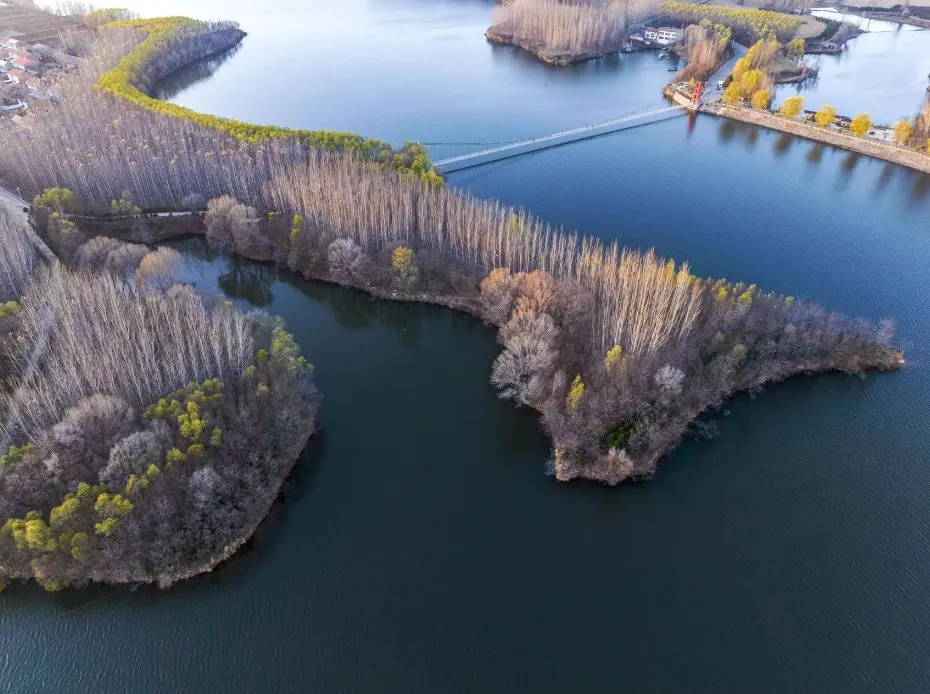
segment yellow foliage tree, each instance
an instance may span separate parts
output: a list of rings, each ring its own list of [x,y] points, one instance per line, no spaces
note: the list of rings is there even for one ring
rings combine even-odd
[[[604,363],[606,368],[610,368],[621,358],[623,349],[620,345],[616,345],[607,352]]]
[[[868,133],[872,126],[872,121],[869,115],[865,113],[862,113],[853,118],[850,124],[850,129],[856,136],[862,136]]]
[[[906,119],[901,119],[894,124],[892,128],[894,142],[900,145],[905,145],[910,139],[914,131],[914,128],[910,121]]]
[[[757,69],[753,69],[744,73],[740,79],[740,83],[745,94],[753,94],[761,89],[764,81],[764,75],[762,71]]]
[[[803,97],[799,96],[793,96],[785,99],[780,108],[779,113],[784,116],[790,118],[794,118],[798,116],[803,109]]]
[[[570,389],[567,400],[567,403],[570,410],[576,410],[580,404],[585,392],[585,386],[581,379],[580,375],[575,377],[575,378]]]
[[[821,127],[827,127],[835,121],[836,113],[836,109],[833,107],[828,105],[824,105],[815,113],[814,118],[815,122]]]
[[[394,250],[392,256],[392,273],[396,282],[405,285],[411,285],[417,280],[419,271],[415,263],[415,255],[413,250],[405,246],[401,246]]]
[[[741,101],[745,98],[745,92],[740,84],[733,80],[723,93],[723,101],[728,104],[735,104]]]
[[[770,91],[767,89],[760,89],[753,93],[751,100],[751,105],[757,109],[767,109],[771,101]]]

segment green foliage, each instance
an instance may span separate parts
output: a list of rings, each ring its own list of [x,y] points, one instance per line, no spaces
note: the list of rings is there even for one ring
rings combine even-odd
[[[836,113],[836,109],[833,107],[825,104],[815,113],[814,118],[815,122],[821,127],[826,127],[830,125],[835,121]]]
[[[116,216],[126,216],[138,214],[142,212],[141,208],[135,205],[132,195],[130,191],[124,191],[119,200],[115,200],[111,202],[110,214]]]
[[[166,469],[176,464],[183,463],[186,459],[186,455],[177,448],[170,448],[166,454]]]
[[[824,41],[834,37],[843,22],[825,17],[818,17],[817,20],[824,24],[824,29],[820,34],[813,38],[814,41]]]
[[[119,523],[119,519],[110,517],[94,525],[95,533],[100,536],[111,537]]]
[[[872,127],[872,121],[869,115],[865,113],[861,113],[852,119],[850,123],[850,129],[856,136],[862,136],[868,133]]]
[[[291,246],[296,246],[299,239],[299,235],[303,225],[303,217],[297,213],[293,218],[289,237]]]
[[[122,517],[127,515],[133,510],[133,504],[127,499],[119,494],[115,494],[101,493],[96,500],[94,508],[98,515],[109,517],[114,516]]]
[[[279,326],[273,330],[270,353],[264,350],[259,350],[259,362],[270,360],[277,365],[291,371],[299,369],[311,373],[313,369],[312,365],[299,355],[299,347],[290,333]],[[261,358],[263,351],[266,358]]]
[[[14,541],[17,550],[26,551],[54,551],[58,545],[49,528],[42,519],[33,517],[39,512],[29,512],[24,519],[14,518],[8,519],[0,531],[0,535],[11,537]]]
[[[222,446],[222,433],[221,429],[215,427],[212,431],[210,439],[210,445],[214,448],[218,448]]]
[[[21,307],[19,303],[15,301],[9,301],[4,303],[0,303],[0,320],[9,317],[18,317],[21,312]]]
[[[72,556],[76,561],[83,562],[87,561],[87,549],[89,541],[89,535],[85,532],[78,532],[73,535],[70,542],[71,547],[70,551]]]
[[[790,118],[794,118],[798,116],[803,109],[803,97],[799,96],[786,97],[779,110],[779,113],[784,116]]]
[[[147,110],[222,131],[241,141],[259,143],[266,140],[290,138],[298,140],[307,147],[331,151],[348,152],[379,163],[386,168],[394,169],[407,176],[418,177],[427,184],[441,186],[443,180],[431,167],[424,146],[407,142],[401,151],[395,152],[387,142],[345,132],[297,130],[276,126],[263,126],[197,112],[187,108],[153,98],[141,91],[137,86],[144,83],[147,66],[159,56],[174,49],[178,40],[203,28],[196,20],[176,16],[159,18],[117,21],[106,25],[104,29],[136,29],[146,33],[147,37],[112,69],[102,74],[96,82],[97,88]]]
[[[183,389],[176,391],[167,397],[159,399],[157,403],[147,408],[143,413],[142,418],[147,421],[156,420],[172,420],[190,413],[190,403],[201,404],[213,400],[218,400],[222,398],[224,383],[219,379],[208,379],[201,384],[191,383]]]
[[[76,197],[73,191],[66,188],[57,187],[47,189],[40,195],[35,197],[33,201],[34,206],[38,208],[46,208],[54,210],[61,213],[67,208],[73,207],[76,201]]]
[[[86,26],[93,27],[99,27],[117,21],[123,21],[129,19],[131,14],[129,10],[121,8],[106,8],[104,9],[94,10],[84,15],[83,21]]]
[[[76,495],[79,499],[86,500],[94,500],[102,493],[106,491],[105,485],[90,485],[84,482],[79,483]]]
[[[200,438],[206,426],[206,422],[199,416],[199,408],[196,402],[188,401],[185,413],[178,416],[178,422],[180,426],[180,432],[182,436],[192,441],[198,441]]]
[[[188,447],[187,452],[186,451],[188,457],[191,458],[202,456],[204,454],[205,448],[203,444],[194,444]]]
[[[68,495],[61,504],[53,508],[50,513],[50,522],[52,526],[59,529],[67,525],[74,517],[81,506],[81,501],[75,496]]]
[[[806,47],[804,39],[800,38],[796,38],[788,42],[785,48],[785,52],[787,57],[796,59],[801,57],[805,54]]]
[[[601,441],[602,446],[607,449],[613,448],[619,450],[623,448],[636,428],[636,422],[621,422],[606,430],[602,436]]]
[[[0,470],[5,470],[21,462],[27,453],[33,449],[33,445],[28,443],[18,446],[11,446],[7,453],[0,458]]]

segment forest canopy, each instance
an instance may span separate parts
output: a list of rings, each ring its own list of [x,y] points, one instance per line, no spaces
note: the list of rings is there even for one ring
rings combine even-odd
[[[11,355],[0,400],[0,429],[4,453],[0,459],[0,584],[33,578],[51,591],[92,581],[116,583],[157,581],[164,584],[210,569],[246,539],[266,513],[314,426],[317,399],[309,368],[279,321],[259,313],[243,314],[221,297],[204,297],[173,278],[180,259],[169,247],[153,250],[104,238],[87,239],[76,251],[77,266],[65,272],[56,265],[42,265],[28,281],[14,272],[22,256],[33,251],[20,221],[0,216],[0,248],[23,248],[0,255],[0,275],[7,278],[6,295],[18,299],[0,322],[5,351]]]

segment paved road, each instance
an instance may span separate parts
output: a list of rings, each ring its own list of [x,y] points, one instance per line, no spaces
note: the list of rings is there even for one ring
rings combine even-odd
[[[3,188],[0,188],[0,204],[11,209],[25,219],[27,215],[23,211],[23,207],[29,207],[30,204],[20,198],[15,194]]]
[[[705,90],[702,95],[701,100],[702,105],[720,101],[722,97],[722,91],[717,91],[717,83],[725,79],[733,70],[737,61],[745,55],[748,49],[740,43],[733,42],[733,55],[729,61],[720,68],[707,80]]]

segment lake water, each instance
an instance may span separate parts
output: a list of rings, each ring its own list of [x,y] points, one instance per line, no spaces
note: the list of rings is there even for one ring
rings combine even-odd
[[[497,400],[487,378],[498,348],[492,332],[473,319],[440,308],[387,303],[205,252],[199,242],[185,242],[187,279],[283,316],[313,364],[324,399],[320,435],[309,447],[273,516],[248,551],[210,576],[165,591],[111,592],[103,588],[48,596],[35,586],[13,588],[0,601],[0,685],[5,691],[484,692],[917,692],[930,690],[930,374],[927,367],[930,338],[930,176],[735,122],[682,117],[457,173],[451,184],[527,208],[556,223],[691,261],[696,273],[748,281],[872,319],[895,315],[910,365],[895,375],[799,377],[754,398],[739,396],[717,415],[721,435],[708,442],[687,441],[663,462],[654,482],[618,488],[557,484],[542,474],[549,447],[533,413]],[[341,127],[396,141],[490,142],[590,123],[654,100],[667,77],[665,62],[643,53],[558,71],[484,41],[490,1],[240,2],[160,0],[157,11],[239,19],[251,36],[212,77],[175,92],[175,101],[219,114],[306,127]],[[437,159],[469,146],[430,147]]]
[[[930,31],[911,26],[863,18],[829,10],[815,11],[815,15],[853,23],[868,32],[848,42],[843,53],[836,55],[807,56],[806,60],[819,70],[815,78],[798,85],[783,85],[777,89],[777,100],[798,93],[805,99],[805,108],[815,110],[826,104],[834,106],[838,114],[852,117],[863,112],[869,113],[875,123],[889,125],[902,118],[914,118],[926,101],[926,90],[930,81]]]

